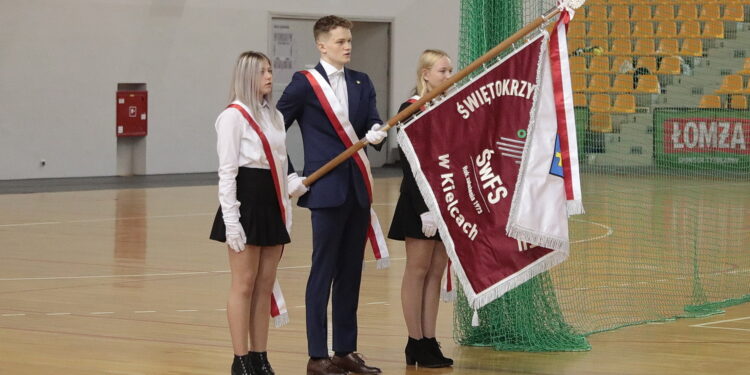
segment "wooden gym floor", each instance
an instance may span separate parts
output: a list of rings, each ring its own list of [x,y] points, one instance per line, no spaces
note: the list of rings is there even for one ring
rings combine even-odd
[[[16,375],[33,374],[228,374],[232,353],[224,310],[229,283],[226,247],[206,239],[217,204],[215,185],[130,188],[125,184],[96,185],[57,189],[66,191],[0,195],[0,374]],[[457,362],[450,369],[420,370],[404,365],[403,350],[406,338],[399,297],[404,258],[403,242],[389,241],[393,265],[388,270],[376,270],[371,260],[364,271],[359,313],[359,351],[387,374],[726,374],[738,374],[750,372],[750,304],[728,308],[726,314],[659,324],[641,325],[589,336],[592,351],[571,353],[520,353],[459,346],[452,341],[452,305],[441,304],[438,334],[447,355]],[[310,262],[311,237],[308,211],[295,207],[292,245],[287,247],[278,273],[289,307],[292,323],[280,329],[270,329],[269,357],[278,375],[303,374],[307,360],[304,318],[304,289]],[[384,227],[388,228],[397,197],[400,178],[392,173],[376,180],[375,208]]]

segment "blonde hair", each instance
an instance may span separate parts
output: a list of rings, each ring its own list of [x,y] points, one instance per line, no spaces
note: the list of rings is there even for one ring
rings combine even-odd
[[[436,49],[428,49],[423,51],[418,60],[417,75],[416,86],[414,90],[414,93],[419,96],[424,96],[427,92],[427,86],[425,81],[423,78],[423,72],[432,68],[441,58],[445,57],[450,58],[446,52]]]
[[[241,102],[249,108],[253,117],[258,121],[262,102],[265,100],[270,104],[272,96],[270,92],[260,97],[260,93],[262,62],[265,61],[271,66],[271,61],[264,53],[253,51],[247,51],[240,54],[235,65],[230,92],[229,98],[230,103],[236,100]],[[273,122],[277,122],[277,112],[272,109]]]

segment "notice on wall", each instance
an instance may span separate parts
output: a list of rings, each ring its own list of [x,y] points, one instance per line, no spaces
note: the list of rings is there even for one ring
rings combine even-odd
[[[272,57],[274,73],[274,81],[279,82],[290,82],[293,72],[293,34],[288,24],[273,24],[273,30]]]

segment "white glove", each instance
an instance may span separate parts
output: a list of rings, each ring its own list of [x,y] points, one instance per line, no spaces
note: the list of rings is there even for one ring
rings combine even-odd
[[[293,198],[297,198],[305,194],[309,190],[308,187],[303,184],[303,178],[299,177],[296,173],[292,173],[287,176],[288,188],[288,194]]]
[[[379,124],[375,124],[367,133],[365,137],[369,144],[378,144],[382,142],[387,136],[387,131],[382,131],[383,125]]]
[[[422,230],[423,234],[427,237],[432,237],[436,235],[437,229],[437,225],[435,217],[428,211],[421,214],[420,218],[422,222]]]
[[[237,253],[241,252],[245,249],[246,241],[246,236],[243,228],[239,222],[229,223],[225,222],[226,232],[226,243],[231,249]]]

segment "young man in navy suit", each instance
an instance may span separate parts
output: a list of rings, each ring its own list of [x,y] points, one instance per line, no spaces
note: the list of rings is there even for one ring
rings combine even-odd
[[[360,151],[307,188],[302,183],[303,178],[294,173],[288,175],[289,190],[293,196],[300,196],[298,205],[311,209],[313,240],[312,265],[305,295],[309,361],[307,367],[307,375],[345,374],[349,372],[364,374],[379,374],[381,369],[368,366],[357,353],[357,313],[364,249],[371,223],[372,180],[364,151]],[[304,175],[309,175],[346,149],[349,143],[365,137],[370,144],[380,144],[387,134],[380,130],[382,121],[377,113],[374,87],[368,75],[344,67],[350,60],[352,44],[351,21],[335,16],[327,16],[318,20],[314,27],[314,38],[322,59],[315,69],[295,73],[277,104],[288,128],[296,121],[300,126],[304,149]],[[332,293],[333,357],[328,357],[327,334],[327,305]],[[289,172],[295,172],[290,162]]]

